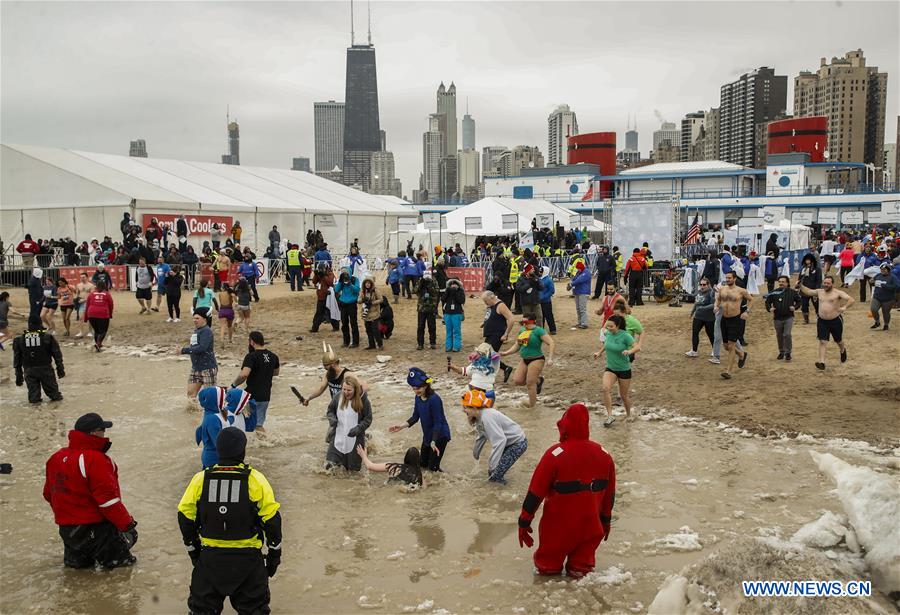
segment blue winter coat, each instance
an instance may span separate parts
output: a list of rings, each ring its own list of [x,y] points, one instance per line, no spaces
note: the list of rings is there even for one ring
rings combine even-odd
[[[203,420],[196,430],[195,435],[197,444],[203,446],[201,457],[202,466],[206,468],[218,463],[218,454],[216,448],[216,440],[224,422],[221,412],[225,407],[226,391],[223,387],[208,387],[201,390],[198,395],[199,402],[204,411]]]
[[[571,281],[574,295],[583,295],[590,294],[591,288],[592,275],[587,267],[584,267]]]
[[[349,284],[345,284],[339,281],[335,285],[335,293],[339,302],[356,304],[360,291],[360,283],[358,279],[352,276]]]
[[[405,260],[401,260],[399,267],[401,269],[404,276],[415,277],[419,277],[420,274],[418,273],[417,260],[405,256]]]
[[[400,283],[402,278],[402,274],[399,267],[389,270],[387,280],[388,284]]]
[[[551,276],[548,275],[541,278],[540,282],[541,286],[540,295],[539,299],[541,303],[549,303],[555,294],[555,286]]]

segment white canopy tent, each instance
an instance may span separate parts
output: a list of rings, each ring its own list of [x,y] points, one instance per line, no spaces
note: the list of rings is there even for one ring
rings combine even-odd
[[[0,237],[8,244],[17,243],[29,232],[35,239],[70,236],[78,242],[106,235],[120,239],[119,223],[127,210],[139,224],[144,215],[224,216],[240,222],[243,229],[242,243],[261,253],[268,245],[268,232],[277,224],[283,240],[303,243],[308,229],[320,230],[334,253],[342,254],[356,237],[364,253],[385,254],[390,233],[397,228],[397,218],[417,215],[413,208],[338,184],[310,173],[280,169],[149,158],[139,158],[42,147],[3,144],[0,153]],[[189,242],[198,247],[207,236],[194,235]]]
[[[392,252],[405,248],[406,240],[412,239],[415,245],[421,244],[432,249],[437,244],[452,245],[458,243],[468,251],[470,243],[478,236],[491,236],[520,235],[531,231],[531,221],[537,218],[540,227],[546,226],[552,228],[558,221],[567,231],[570,227],[570,219],[575,213],[551,202],[539,199],[519,199],[488,197],[441,215],[441,230],[428,231],[423,223],[419,223],[414,232],[400,232],[396,243],[391,243]],[[589,230],[596,231],[602,230],[602,223],[596,220]]]
[[[787,219],[782,219],[777,223],[764,225],[762,235],[757,234],[754,238],[739,236],[739,229],[738,225],[727,228],[722,235],[724,243],[731,245],[746,243],[750,245],[751,249],[761,252],[763,247],[768,240],[770,234],[775,233],[777,237],[777,243],[781,249],[798,250],[808,248],[811,230],[809,226],[793,224]]]

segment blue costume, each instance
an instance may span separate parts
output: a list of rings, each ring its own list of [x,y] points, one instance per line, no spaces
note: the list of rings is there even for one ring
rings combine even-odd
[[[218,463],[218,453],[216,447],[216,440],[220,431],[227,426],[227,420],[222,415],[226,402],[226,389],[222,387],[208,387],[201,390],[198,395],[198,399],[204,411],[204,415],[201,425],[197,427],[195,434],[197,444],[203,446],[201,457],[202,467],[207,468]]]

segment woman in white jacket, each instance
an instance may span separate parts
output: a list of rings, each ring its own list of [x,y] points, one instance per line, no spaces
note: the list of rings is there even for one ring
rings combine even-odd
[[[488,477],[489,481],[507,485],[505,474],[527,449],[527,440],[523,430],[516,422],[497,410],[487,406],[487,400],[483,391],[475,389],[466,391],[462,397],[462,405],[470,423],[476,427],[477,435],[473,450],[473,456],[478,460],[485,443],[489,440],[492,448],[489,463]]]

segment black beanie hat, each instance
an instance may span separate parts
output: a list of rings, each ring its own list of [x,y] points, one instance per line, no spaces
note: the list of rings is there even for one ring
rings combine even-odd
[[[216,441],[216,447],[219,457],[219,465],[235,464],[244,462],[247,439],[245,433],[241,430],[235,427],[228,427],[220,431]]]

